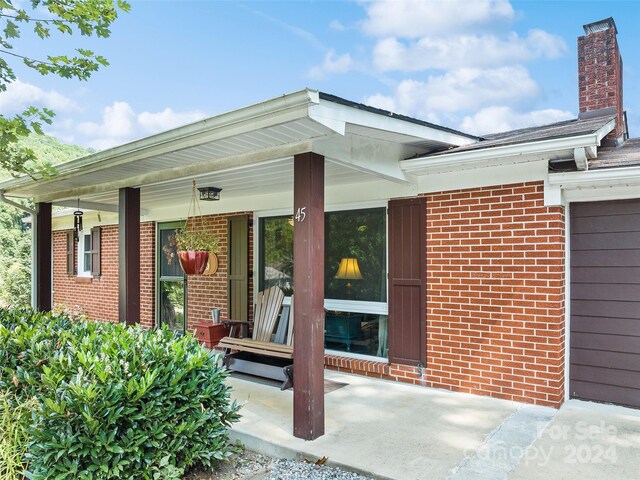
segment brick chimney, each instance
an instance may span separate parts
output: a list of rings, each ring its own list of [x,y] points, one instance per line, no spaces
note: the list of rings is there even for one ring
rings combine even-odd
[[[579,107],[580,118],[587,118],[607,114],[616,114],[616,127],[602,142],[619,145],[625,140],[627,131],[623,107],[623,97],[622,78],[623,70],[622,61],[617,41],[617,28],[612,17],[582,26],[586,35],[578,38]]]

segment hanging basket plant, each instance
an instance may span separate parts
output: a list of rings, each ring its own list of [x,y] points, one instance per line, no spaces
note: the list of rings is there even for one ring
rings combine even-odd
[[[210,256],[214,257],[219,247],[219,239],[217,235],[208,229],[203,220],[199,207],[195,193],[195,180],[193,186],[192,197],[186,222],[175,234],[175,241],[177,250],[177,254],[183,271],[188,275],[202,275],[208,268],[211,261]],[[217,268],[217,256],[215,262]],[[200,213],[197,217],[196,213]]]

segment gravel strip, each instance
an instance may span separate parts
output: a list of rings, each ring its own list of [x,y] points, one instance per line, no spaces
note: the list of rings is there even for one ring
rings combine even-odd
[[[232,456],[230,460],[224,463],[214,472],[190,472],[183,480],[373,480],[368,477],[344,470],[338,467],[321,466],[302,461],[277,459],[245,450],[243,453]]]
[[[338,467],[320,466],[311,463],[288,460],[277,459],[271,461],[270,468],[270,473],[263,479],[268,480],[365,480],[370,480],[370,477],[366,477],[352,472],[345,471]]]

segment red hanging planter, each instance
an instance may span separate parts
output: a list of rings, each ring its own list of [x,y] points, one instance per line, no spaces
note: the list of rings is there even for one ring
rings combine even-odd
[[[187,275],[202,275],[206,268],[209,258],[209,251],[183,251],[185,250],[177,252],[180,263],[183,270]]]

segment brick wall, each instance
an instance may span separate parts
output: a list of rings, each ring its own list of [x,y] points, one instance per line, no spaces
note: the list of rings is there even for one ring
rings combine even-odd
[[[147,328],[153,328],[155,324],[155,278],[156,258],[155,254],[156,242],[156,226],[155,222],[141,223],[140,230],[140,248],[141,252],[140,277],[140,323]]]
[[[423,371],[415,367],[329,356],[324,357],[328,368],[423,385],[557,407],[562,403],[564,394],[564,265],[565,227],[564,210],[560,207],[545,207],[543,203],[543,183],[539,182],[446,192],[426,195],[427,209],[427,364]]]
[[[54,305],[76,308],[81,307],[93,320],[110,321],[118,321],[118,227],[114,225],[102,226],[101,241],[101,277],[85,278],[67,275],[66,266],[66,247],[67,231],[53,231],[54,255]],[[193,323],[211,319],[211,310],[214,306],[222,310],[221,315],[226,318],[227,304],[227,226],[229,215],[212,215],[202,217],[198,224],[198,228],[211,228],[220,236],[219,269],[215,275],[207,276],[190,276],[187,281],[188,328],[192,328]],[[141,314],[140,323],[149,328],[155,327],[155,263],[156,226],[154,222],[141,223],[141,276],[140,280],[141,290]],[[249,270],[253,271],[253,228],[249,227]],[[253,280],[250,276],[249,283],[250,301],[249,314],[252,315],[252,304]]]
[[[565,220],[563,207],[545,207],[543,200],[543,182],[448,192],[427,196],[427,377],[433,386],[546,405],[560,406],[564,393],[564,360]]]
[[[67,231],[53,231],[53,287],[54,293],[53,298],[54,306],[59,307],[64,306],[75,310],[82,309],[92,320],[109,321],[117,321],[118,317],[118,227],[113,225],[101,227],[101,277],[87,278],[67,275],[66,255]],[[76,242],[75,248],[76,267],[78,258]]]
[[[107,225],[101,227],[101,275],[95,278],[71,276],[67,275],[66,254],[67,231],[53,231],[54,270],[53,274],[54,306],[64,306],[74,309],[82,308],[92,320],[107,321],[118,321],[118,225]],[[141,256],[141,324],[149,327],[153,327],[155,307],[154,303],[155,293],[154,287],[155,271],[155,222],[142,223],[140,228]],[[77,266],[77,243],[75,246]]]
[[[209,276],[189,276],[187,281],[188,315],[188,329],[192,329],[195,322],[211,321],[211,309],[215,307],[221,309],[221,318],[227,318],[227,263],[228,246],[227,242],[228,226],[228,220],[230,216],[246,214],[251,218],[251,214],[246,212],[229,214],[203,216],[198,221],[197,228],[207,228],[215,232],[220,237],[220,247],[217,255],[219,264],[217,274]],[[249,272],[253,271],[253,228],[249,226]],[[253,279],[250,275],[249,282],[249,316],[252,317],[252,305]]]

